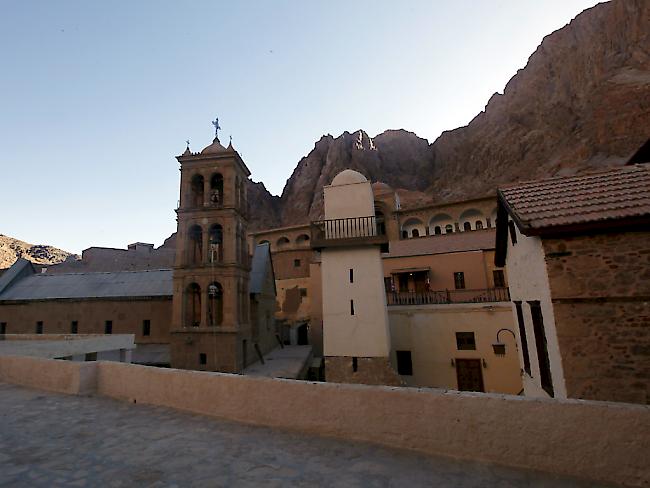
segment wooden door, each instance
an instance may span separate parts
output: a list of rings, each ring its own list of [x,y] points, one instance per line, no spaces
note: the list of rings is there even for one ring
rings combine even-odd
[[[481,360],[479,359],[455,359],[457,377],[458,389],[462,391],[476,391],[483,392],[484,390]]]

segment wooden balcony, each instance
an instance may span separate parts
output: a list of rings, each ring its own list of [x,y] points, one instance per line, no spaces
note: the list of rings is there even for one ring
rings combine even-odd
[[[311,223],[311,247],[315,249],[320,249],[328,247],[349,247],[375,245],[380,245],[388,243],[388,238],[384,232],[379,232],[378,229],[383,231],[383,226],[379,225],[375,216],[370,216],[366,217],[358,217],[317,221]]]
[[[501,288],[473,289],[444,290],[416,292],[386,292],[387,302],[388,306],[411,305],[445,304],[464,303],[478,303],[501,302],[511,301],[508,287]]]

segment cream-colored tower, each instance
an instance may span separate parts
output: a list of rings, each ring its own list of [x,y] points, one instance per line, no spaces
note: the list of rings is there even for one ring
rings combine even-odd
[[[325,221],[313,223],[312,234],[312,246],[321,250],[323,314],[323,333],[326,381],[374,384],[400,384],[399,378],[390,365],[390,336],[380,251],[380,246],[387,242],[386,235],[378,235],[374,212],[374,201],[371,185],[363,175],[353,170],[345,170],[334,178],[331,185],[324,188]]]

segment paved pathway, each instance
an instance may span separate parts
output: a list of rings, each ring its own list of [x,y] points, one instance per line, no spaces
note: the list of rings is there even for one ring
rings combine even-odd
[[[407,487],[423,486],[432,487],[591,487],[595,485],[541,474],[471,462],[431,457],[364,444],[289,433],[266,428],[248,426],[163,408],[116,401],[101,397],[77,397],[43,392],[0,383],[0,486],[33,487],[77,486],[105,487],[150,486],[242,487],[251,486],[278,487],[282,486]]]

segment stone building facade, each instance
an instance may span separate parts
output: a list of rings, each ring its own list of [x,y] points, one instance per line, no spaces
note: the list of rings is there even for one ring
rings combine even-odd
[[[496,265],[508,265],[514,319],[518,324],[518,339],[526,395],[606,400],[647,404],[650,398],[650,231],[650,164],[638,164],[597,173],[524,183],[500,189]]]

